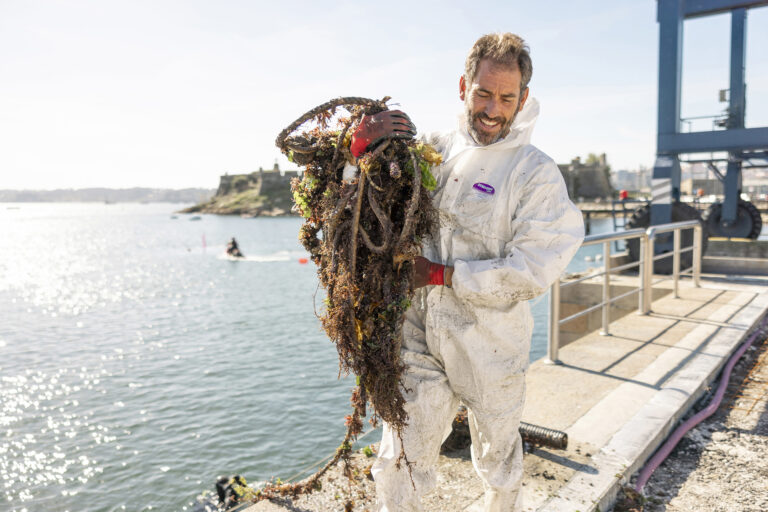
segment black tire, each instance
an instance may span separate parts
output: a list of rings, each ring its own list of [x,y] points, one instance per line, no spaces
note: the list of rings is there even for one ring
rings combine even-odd
[[[739,199],[737,207],[737,217],[735,222],[730,226],[726,227],[721,225],[722,207],[722,203],[716,203],[712,204],[704,215],[704,221],[710,236],[755,239],[759,237],[763,225],[761,216],[759,210],[750,202]]]
[[[708,240],[707,229],[697,209],[685,203],[672,203],[672,215],[671,222],[677,222],[689,220],[698,220],[703,226],[702,246],[702,256],[706,251]],[[651,216],[649,203],[634,211],[631,217],[626,224],[625,229],[644,228],[650,227]],[[673,270],[673,258],[671,254],[669,257],[657,260],[654,267],[654,272],[661,274],[671,274]],[[627,240],[628,251],[632,261],[638,261],[640,254],[640,239]],[[694,233],[692,229],[682,230],[681,243],[681,248],[685,248],[693,245]],[[681,253],[681,268],[685,269],[691,267],[693,260],[693,250]],[[665,235],[661,235],[656,241],[664,240]],[[672,234],[666,235],[671,239]]]

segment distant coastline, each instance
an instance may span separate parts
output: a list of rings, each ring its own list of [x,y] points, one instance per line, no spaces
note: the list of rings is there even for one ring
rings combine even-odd
[[[0,203],[49,202],[97,202],[110,203],[127,202],[150,203],[166,202],[171,203],[199,203],[208,200],[215,195],[216,189],[197,188],[171,189],[135,187],[122,189],[98,188],[40,190],[0,190]]]

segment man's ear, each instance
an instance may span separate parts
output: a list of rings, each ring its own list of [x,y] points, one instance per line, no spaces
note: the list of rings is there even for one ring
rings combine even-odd
[[[459,85],[459,92],[460,98],[463,102],[464,101],[466,96],[466,84],[464,75],[463,74],[460,78]]]
[[[527,87],[526,87],[522,94],[520,102],[519,101],[518,112],[520,112],[521,111],[528,97],[529,92],[529,88]]]

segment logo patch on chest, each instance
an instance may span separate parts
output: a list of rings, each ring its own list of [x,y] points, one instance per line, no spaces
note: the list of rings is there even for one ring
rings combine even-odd
[[[473,183],[473,189],[474,189],[484,194],[492,195],[496,192],[493,186],[489,184],[481,182]]]

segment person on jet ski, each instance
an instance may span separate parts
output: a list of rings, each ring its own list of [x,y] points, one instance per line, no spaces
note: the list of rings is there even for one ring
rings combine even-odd
[[[243,258],[244,256],[240,250],[237,243],[236,238],[232,237],[227,246],[226,251],[227,255],[238,258]]]

